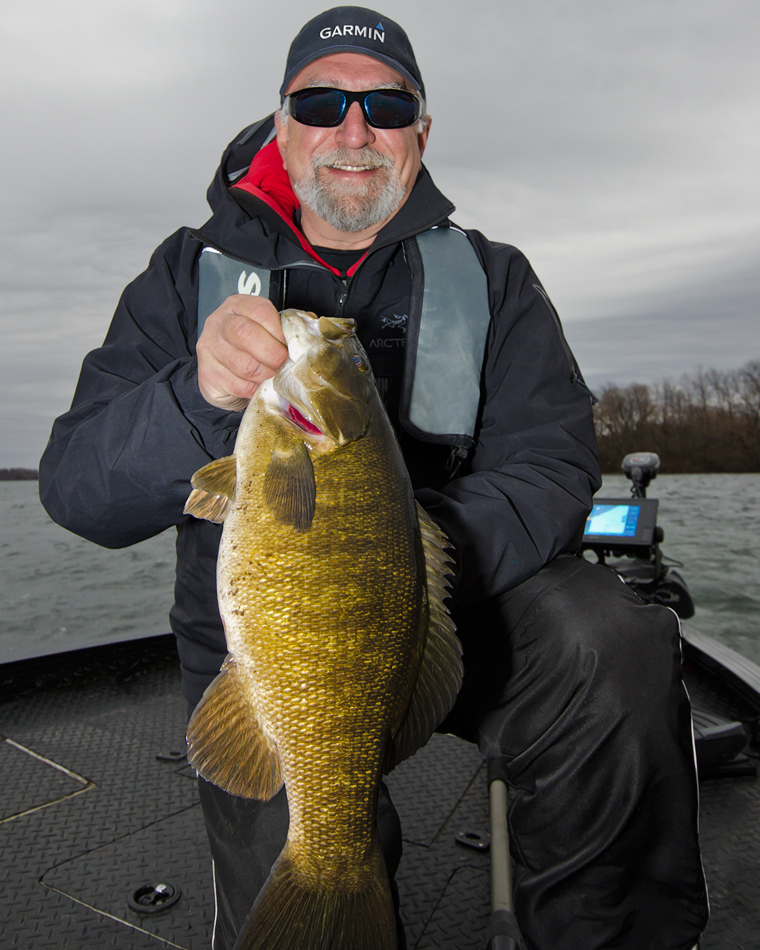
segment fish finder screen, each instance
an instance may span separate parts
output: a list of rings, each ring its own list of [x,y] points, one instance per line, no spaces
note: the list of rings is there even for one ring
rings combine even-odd
[[[638,505],[616,504],[594,504],[586,523],[584,535],[595,535],[610,536],[622,538],[631,538],[635,537],[641,509]]]

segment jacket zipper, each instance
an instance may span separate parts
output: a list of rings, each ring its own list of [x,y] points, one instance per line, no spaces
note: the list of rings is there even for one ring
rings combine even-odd
[[[349,297],[352,284],[361,267],[370,256],[377,251],[394,244],[398,244],[404,247],[404,242],[430,229],[441,226],[449,218],[445,216],[425,227],[411,231],[371,247],[354,274],[345,278],[339,278],[335,275],[337,280],[340,280],[343,286],[339,291],[337,297],[337,317],[343,317]]]
[[[336,316],[341,319],[344,315],[350,292],[353,277],[348,277],[344,278],[337,278],[340,283],[336,301],[337,309]]]

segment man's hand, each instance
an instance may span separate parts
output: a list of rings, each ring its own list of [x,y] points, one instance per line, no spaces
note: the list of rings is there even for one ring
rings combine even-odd
[[[204,399],[212,405],[229,410],[244,409],[263,380],[273,377],[288,355],[278,311],[269,299],[247,295],[234,295],[227,298],[222,305],[207,318],[197,344],[198,384]]]

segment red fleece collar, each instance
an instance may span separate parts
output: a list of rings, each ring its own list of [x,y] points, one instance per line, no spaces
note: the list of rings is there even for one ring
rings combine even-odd
[[[271,208],[288,224],[304,251],[337,276],[341,276],[340,270],[326,263],[317,253],[294,223],[294,215],[300,204],[293,190],[282,160],[276,141],[272,141],[256,154],[246,174],[232,186],[247,192],[261,200]],[[348,277],[352,276],[366,255],[363,255],[347,272]]]

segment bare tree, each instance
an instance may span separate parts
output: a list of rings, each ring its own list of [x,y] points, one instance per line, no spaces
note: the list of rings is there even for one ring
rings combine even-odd
[[[669,471],[696,472],[760,471],[760,360],[753,360],[739,370],[724,371],[700,368],[692,375],[685,375],[676,383],[666,380],[655,386],[636,384],[620,387],[610,383],[602,388],[595,409],[595,419],[602,469],[606,472],[618,471],[622,457],[629,452],[639,450],[657,451]]]

